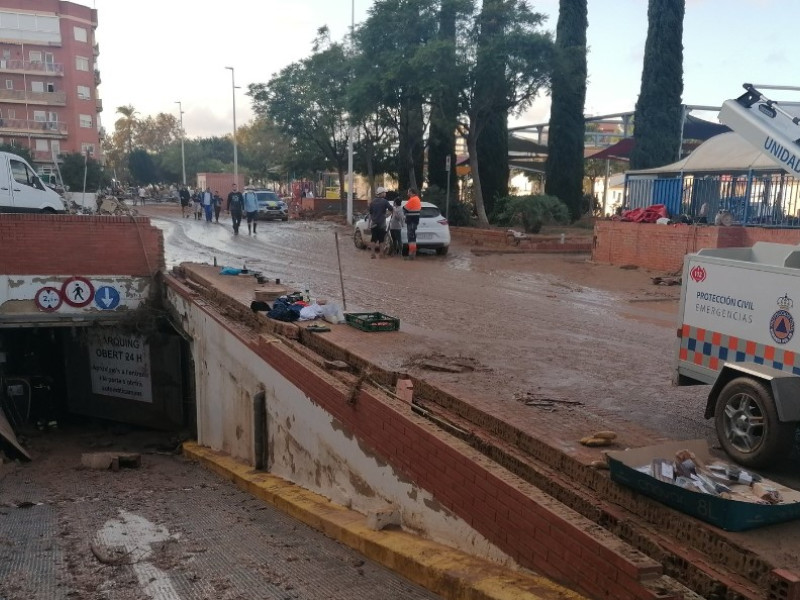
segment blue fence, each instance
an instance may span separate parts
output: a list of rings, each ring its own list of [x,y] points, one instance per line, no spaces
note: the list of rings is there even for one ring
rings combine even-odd
[[[744,175],[729,175],[725,174],[703,175],[696,174],[661,178],[631,175],[627,178],[626,185],[625,205],[626,209],[643,208],[656,204],[665,204],[671,217],[676,219],[684,215],[696,222],[713,223],[718,214],[729,214],[733,223],[745,225],[764,225],[778,227],[800,227],[800,181],[784,173],[752,173]]]

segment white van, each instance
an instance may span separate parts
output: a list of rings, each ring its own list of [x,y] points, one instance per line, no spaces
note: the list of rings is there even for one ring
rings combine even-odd
[[[66,212],[65,204],[59,194],[45,185],[35,171],[22,157],[6,152],[0,152],[0,212],[32,212],[61,213]]]

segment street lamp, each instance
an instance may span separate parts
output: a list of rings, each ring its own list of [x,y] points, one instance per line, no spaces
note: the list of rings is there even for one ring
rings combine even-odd
[[[186,185],[186,179],[185,156],[184,140],[183,117],[184,112],[182,109],[182,105],[181,101],[175,101],[179,106],[180,125],[181,133],[181,147],[182,169],[182,181],[184,188]]]
[[[236,110],[235,91],[236,89],[234,75],[234,67],[224,67],[231,71],[232,89],[233,122],[233,146],[234,168],[234,181],[238,186],[238,158],[237,139],[236,116]]]

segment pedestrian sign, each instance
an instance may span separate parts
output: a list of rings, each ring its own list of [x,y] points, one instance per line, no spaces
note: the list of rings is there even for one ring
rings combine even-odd
[[[114,287],[108,286],[100,286],[95,293],[95,304],[102,310],[113,310],[120,304],[120,294]]]
[[[94,287],[88,279],[76,276],[68,279],[62,284],[61,295],[64,301],[71,306],[76,307],[85,307],[92,301],[94,294]]]

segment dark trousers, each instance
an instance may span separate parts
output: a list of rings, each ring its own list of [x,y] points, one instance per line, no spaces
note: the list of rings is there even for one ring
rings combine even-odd
[[[221,206],[214,206],[214,211],[215,221],[218,222],[219,222],[219,217],[221,210]]]
[[[417,227],[419,223],[419,215],[410,216],[410,215],[406,217],[406,223],[407,227],[408,239],[409,244],[416,243],[416,235]]]
[[[402,248],[401,229],[390,229],[391,238],[392,242],[392,254],[401,254]]]
[[[242,217],[242,211],[231,211],[231,215],[233,228],[235,234],[237,234],[241,223]]]

